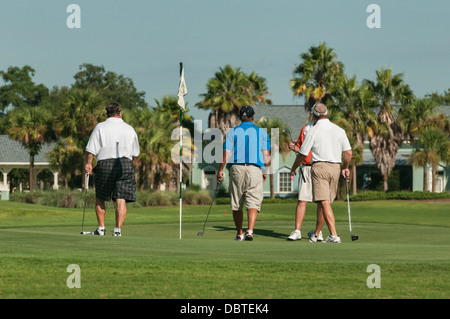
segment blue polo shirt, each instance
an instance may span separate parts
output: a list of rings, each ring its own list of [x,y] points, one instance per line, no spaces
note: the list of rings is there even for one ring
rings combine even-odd
[[[232,155],[228,163],[229,165],[238,164],[253,164],[258,166],[262,169],[265,169],[263,154],[263,150],[271,151],[269,137],[266,131],[249,121],[245,121],[239,125],[229,130],[227,133],[223,149],[225,150],[232,151]]]

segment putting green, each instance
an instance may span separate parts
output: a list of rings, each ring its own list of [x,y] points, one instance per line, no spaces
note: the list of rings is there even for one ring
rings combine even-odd
[[[254,298],[258,299],[337,298],[450,298],[450,234],[448,224],[442,225],[444,205],[431,207],[420,216],[406,205],[402,211],[395,202],[391,212],[385,210],[377,216],[373,216],[374,204],[370,201],[363,210],[363,204],[356,205],[353,229],[360,239],[352,243],[345,217],[345,205],[336,202],[337,228],[343,244],[309,243],[306,236],[315,223],[312,204],[303,225],[302,241],[288,241],[287,237],[292,230],[294,205],[268,205],[258,218],[253,242],[238,242],[233,240],[235,232],[231,214],[224,214],[225,206],[214,206],[203,237],[196,235],[202,229],[207,207],[201,206],[185,208],[183,217],[182,236],[180,241],[177,208],[130,209],[121,237],[112,237],[113,215],[107,214],[107,236],[80,235],[81,210],[47,209],[38,205],[34,211],[24,204],[12,205],[19,214],[15,217],[6,209],[0,229],[0,298],[161,298],[165,299]],[[72,264],[79,265],[81,288],[68,288],[67,281],[71,273],[66,270]],[[367,269],[372,264],[379,265],[381,288],[369,288],[367,283],[373,273]],[[85,230],[95,230],[95,218],[91,211],[86,217]],[[385,207],[386,203],[382,202],[378,206]]]

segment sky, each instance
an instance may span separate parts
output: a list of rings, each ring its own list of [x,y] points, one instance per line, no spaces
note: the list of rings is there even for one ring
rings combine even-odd
[[[247,73],[255,72],[266,79],[273,103],[277,105],[303,104],[303,100],[292,95],[289,85],[293,70],[301,61],[300,54],[324,41],[344,64],[346,76],[356,75],[359,82],[365,79],[374,80],[378,69],[390,67],[396,73],[404,73],[404,79],[418,97],[433,92],[442,93],[450,87],[450,0],[320,0],[142,0],[0,0],[0,70],[6,70],[10,66],[31,66],[35,71],[34,82],[43,84],[50,88],[73,85],[73,77],[83,63],[102,65],[108,70],[131,78],[139,91],[144,91],[147,102],[152,106],[165,95],[177,95],[179,80],[179,63],[183,62],[188,93],[185,97],[190,116],[203,120],[205,129],[208,111],[196,109],[195,104],[201,100],[200,94],[205,93],[206,83],[220,68],[228,64]],[[71,3],[80,7],[80,28],[68,28],[67,19],[75,12],[66,10]],[[367,22],[373,13],[366,10],[370,4],[378,4],[380,28],[369,28]]]

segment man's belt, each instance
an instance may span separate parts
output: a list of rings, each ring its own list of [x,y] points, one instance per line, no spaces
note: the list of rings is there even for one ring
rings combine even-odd
[[[230,166],[236,165],[243,166],[254,166],[260,168],[260,166],[256,164],[246,163],[231,163]]]

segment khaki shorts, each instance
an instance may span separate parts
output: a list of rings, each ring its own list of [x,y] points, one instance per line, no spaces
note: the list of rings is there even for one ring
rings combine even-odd
[[[231,197],[231,209],[234,211],[241,211],[245,202],[247,209],[255,208],[260,211],[263,198],[263,186],[262,173],[260,168],[251,165],[247,166],[241,165],[232,165],[229,170],[230,178],[229,190]]]
[[[311,170],[311,166],[304,166],[302,165],[299,170],[299,174],[298,195],[298,201],[313,202],[312,187]]]
[[[340,163],[315,162],[312,166],[311,174],[313,187],[313,198],[314,202],[327,200],[328,201],[333,202],[336,197],[337,190],[340,173]]]

